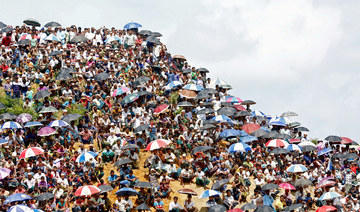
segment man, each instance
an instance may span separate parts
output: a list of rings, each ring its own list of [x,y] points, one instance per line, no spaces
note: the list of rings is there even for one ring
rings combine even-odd
[[[187,198],[184,202],[184,211],[189,212],[197,212],[199,211],[195,206],[194,202],[192,200],[192,195],[190,194],[188,194]]]
[[[116,183],[118,179],[118,178],[117,174],[116,176],[113,169],[112,171],[111,169],[110,174],[108,177],[108,182],[113,188],[116,187]]]
[[[217,205],[217,204],[213,196],[210,196],[208,202],[207,200],[206,205],[207,209],[208,209],[213,206],[216,205]]]
[[[193,178],[193,172],[190,168],[189,170],[189,164],[186,164],[184,169],[182,170],[180,175],[181,185],[184,185],[184,182],[191,182],[191,181]]]
[[[106,145],[106,149],[102,152],[102,158],[104,163],[111,162],[115,162],[114,160],[114,156],[115,156],[114,152],[111,150],[109,145]]]
[[[203,186],[205,189],[206,187],[210,182],[211,181],[207,179],[204,172],[202,171],[200,167],[198,167],[196,173],[195,171],[196,180],[196,184],[200,186]]]
[[[270,196],[270,190],[266,190],[265,193],[265,195],[263,197],[263,205],[270,206],[272,209],[273,207],[274,200],[273,198],[271,194]]]
[[[126,212],[130,212],[132,210],[133,206],[133,204],[131,200],[128,195],[124,197],[121,201],[122,207],[125,208]]]
[[[173,199],[174,201],[170,203],[169,208],[169,212],[181,212],[179,211],[183,210],[183,206],[182,208],[178,202],[178,198],[176,195]]]

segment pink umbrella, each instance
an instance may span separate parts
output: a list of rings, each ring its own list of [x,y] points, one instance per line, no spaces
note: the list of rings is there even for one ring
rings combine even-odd
[[[16,119],[17,122],[20,123],[24,123],[28,122],[33,118],[30,114],[26,113],[23,113],[19,115]]]
[[[349,138],[345,137],[341,137],[342,141],[341,139],[341,144],[349,144],[353,142],[353,140]]]
[[[247,109],[243,106],[238,104],[235,104],[234,107],[236,110],[240,111],[244,111]]]
[[[122,87],[118,88],[114,91],[112,95],[113,97],[116,96],[126,93],[130,91],[130,89],[126,87]]]
[[[287,190],[296,190],[296,188],[292,185],[288,183],[282,183],[278,185],[280,186],[279,187],[284,189]]]
[[[336,182],[331,180],[326,180],[328,181],[325,181],[321,183],[319,183],[316,187],[316,189],[324,187],[332,186],[336,184]]]
[[[26,149],[22,151],[19,157],[20,159],[25,158],[36,156],[41,154],[45,151],[44,150],[38,147],[32,147],[27,149]]]
[[[96,194],[101,192],[101,191],[98,187],[91,185],[87,185],[85,186],[81,186],[76,190],[75,195],[76,196],[86,196]]]
[[[165,109],[168,109],[169,105],[164,104],[162,105],[161,105],[154,109],[154,114],[159,114],[167,110]]]
[[[0,168],[0,179],[3,179],[10,175],[11,171],[10,169],[4,168]]]
[[[147,151],[151,151],[154,150],[159,149],[171,143],[170,142],[170,141],[163,139],[158,139],[156,140],[155,140],[149,143],[147,147],[146,148]]]
[[[44,127],[40,129],[38,133],[38,136],[48,136],[52,135],[56,133],[56,130],[54,128],[48,127]]]
[[[27,34],[23,36],[19,39],[21,40],[28,39],[32,39],[32,35],[31,34]],[[41,38],[35,35],[34,37],[35,39],[39,39]]]

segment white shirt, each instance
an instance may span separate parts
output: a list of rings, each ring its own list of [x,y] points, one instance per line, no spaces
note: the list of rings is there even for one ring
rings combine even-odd
[[[176,202],[171,202],[169,206],[169,211],[175,208],[179,209],[183,209],[178,202],[174,203]]]

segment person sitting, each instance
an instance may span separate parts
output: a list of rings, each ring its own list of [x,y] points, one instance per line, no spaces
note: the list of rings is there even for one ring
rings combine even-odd
[[[114,159],[115,155],[113,151],[111,150],[109,145],[107,145],[105,150],[102,153],[102,158],[104,163],[110,162],[114,162]]]
[[[232,194],[231,195],[231,190],[227,190],[226,193],[226,195],[223,194],[223,203],[228,209],[228,210],[232,209],[237,205],[240,203],[236,201],[235,200]]]
[[[128,180],[130,183],[130,187],[133,187],[136,183],[138,180],[138,176],[137,178],[134,174],[133,176],[133,172],[134,171],[130,170],[129,174],[125,176],[125,180]]]
[[[156,212],[165,212],[164,208],[164,204],[160,197],[158,197],[154,203],[154,206],[156,210]]]
[[[188,163],[187,165],[184,166],[186,167],[182,170],[180,175],[181,185],[184,185],[185,182],[191,182],[194,177],[193,172],[189,167]]]
[[[169,195],[171,191],[170,186],[167,182],[166,184],[166,178],[165,180],[164,177],[160,183],[159,189],[158,190],[160,193],[162,198],[167,198]]]
[[[201,186],[203,186],[205,189],[206,187],[210,182],[210,180],[206,178],[205,173],[200,169],[202,168],[198,167],[195,173],[196,179],[196,185]]]
[[[87,129],[89,128],[85,128],[84,131],[83,131],[79,133],[81,140],[82,143],[84,144],[88,144],[93,143],[93,138],[92,134],[90,130]]]
[[[108,177],[108,183],[114,188],[115,188],[118,180],[118,176],[114,174],[114,170],[112,170],[111,169],[110,174]]]
[[[178,202],[178,198],[176,195],[173,199],[174,201],[170,203],[169,208],[169,212],[179,212],[183,210],[183,206],[182,208]]]

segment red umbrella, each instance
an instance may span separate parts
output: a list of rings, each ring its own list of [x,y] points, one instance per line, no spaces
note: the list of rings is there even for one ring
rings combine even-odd
[[[28,39],[32,39],[32,35],[31,34],[27,34],[23,36],[19,39],[21,40]],[[39,38],[36,34],[34,37],[36,39],[40,39],[40,36]]]
[[[291,139],[290,138],[289,143],[296,144],[300,143],[302,141],[299,139]]]
[[[167,110],[169,106],[169,105],[164,104],[162,105],[161,105],[156,108],[155,108],[153,113],[155,114],[159,114]]]
[[[328,205],[324,205],[326,206],[323,206],[317,209],[316,212],[324,212],[335,211],[338,209],[336,207]]]
[[[170,141],[163,139],[158,139],[156,140],[155,140],[149,143],[145,150],[150,151],[154,150],[159,149],[171,143],[170,142]]]
[[[226,211],[228,212],[245,212],[241,209],[239,208],[235,208],[233,209]]]
[[[280,182],[279,187],[287,190],[296,190],[296,188],[292,185],[288,183],[281,183]]]
[[[101,192],[101,191],[98,187],[91,185],[87,185],[85,186],[81,186],[76,190],[75,195],[76,196],[86,196],[96,194]]]
[[[340,141],[342,145],[343,144],[349,144],[353,142],[353,140],[349,138],[345,137],[341,137],[342,140]]]
[[[190,194],[196,196],[198,195],[195,191],[191,189],[184,188],[179,190],[178,189],[178,193],[185,194]]]
[[[268,147],[284,147],[288,145],[289,144],[285,141],[280,139],[274,139],[269,141],[266,143],[267,148]]]
[[[36,147],[32,147],[27,149],[26,149],[22,151],[19,157],[20,159],[25,158],[36,156],[41,154],[45,151],[41,148]]]
[[[247,133],[249,134],[259,129],[260,129],[260,125],[254,123],[251,123],[243,125],[242,130],[243,130]]]
[[[245,107],[239,104],[235,104],[237,105],[234,105],[234,108],[239,111],[244,111],[247,109]]]

